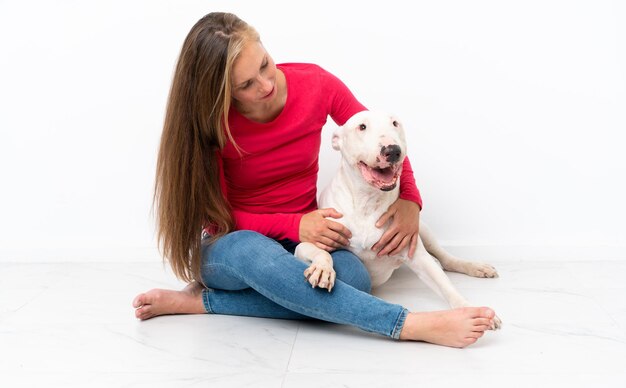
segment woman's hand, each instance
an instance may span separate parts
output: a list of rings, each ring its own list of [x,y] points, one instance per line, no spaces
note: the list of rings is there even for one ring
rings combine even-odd
[[[301,219],[299,229],[299,237],[301,242],[310,242],[315,244],[316,246],[329,252],[342,247],[349,245],[348,239],[352,237],[351,232],[343,225],[337,222],[325,218],[325,217],[340,218],[344,216],[332,208],[325,208],[316,210],[306,214]]]
[[[417,246],[419,227],[419,217],[421,209],[415,202],[401,199],[397,199],[379,219],[376,224],[376,228],[381,228],[392,217],[392,222],[376,244],[372,248],[373,251],[378,252],[377,256],[392,255],[399,254],[408,244],[409,248],[408,256],[412,258]]]

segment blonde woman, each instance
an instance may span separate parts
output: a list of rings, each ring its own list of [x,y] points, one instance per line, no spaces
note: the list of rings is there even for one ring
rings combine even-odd
[[[357,257],[343,248],[351,236],[350,231],[339,223],[328,219],[342,217],[335,209],[316,209],[316,188],[321,130],[329,116],[340,126],[355,113],[366,109],[338,78],[316,65],[295,63],[275,64],[265,49],[256,30],[235,15],[227,13],[210,13],[198,21],[189,32],[181,51],[170,91],[157,165],[155,197],[159,243],[176,276],[190,284],[181,291],[155,289],[139,295],[133,301],[136,317],[142,320],[165,314],[210,313],[292,319],[317,319],[356,326],[366,331],[401,340],[419,340],[454,347],[464,347],[477,341],[491,325],[494,312],[485,306],[432,312],[410,312],[402,306],[386,302],[370,294],[370,276]],[[407,158],[401,179],[401,198],[382,216],[392,223],[374,248],[383,254],[415,247],[421,201]],[[332,253],[337,280],[331,293],[321,287],[313,288],[302,278],[306,265],[293,256],[294,247],[301,241],[311,242]]]

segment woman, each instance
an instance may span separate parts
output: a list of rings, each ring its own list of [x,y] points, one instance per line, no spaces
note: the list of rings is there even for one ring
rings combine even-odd
[[[340,248],[348,244],[351,232],[340,223],[326,219],[342,217],[335,209],[316,209],[316,188],[321,129],[329,115],[339,126],[355,113],[365,110],[341,81],[318,66],[307,64],[275,64],[264,48],[256,31],[232,13],[210,13],[196,23],[185,40],[173,79],[158,158],[155,193],[159,240],[176,276],[190,284],[182,291],[156,289],[137,296],[133,302],[137,317],[141,320],[164,314],[211,313],[293,319],[318,319],[355,326],[367,331],[402,340],[419,340],[455,347],[463,347],[474,343],[491,325],[494,312],[488,308],[469,308],[435,312],[410,313],[402,306],[388,303],[370,294],[370,279],[362,263],[351,253]],[[401,198],[384,214],[378,224],[393,221],[374,248],[382,255],[409,247],[411,255],[415,249],[421,200],[407,159],[401,179]],[[306,266],[292,255],[299,241],[310,241],[332,253],[337,280],[331,292],[310,286],[302,279]]]

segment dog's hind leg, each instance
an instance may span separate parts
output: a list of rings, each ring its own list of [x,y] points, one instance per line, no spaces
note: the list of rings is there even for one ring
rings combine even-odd
[[[498,277],[497,271],[493,266],[486,264],[467,261],[458,258],[452,255],[441,247],[431,231],[425,223],[420,220],[419,233],[420,237],[423,241],[424,246],[427,252],[436,258],[441,264],[444,270],[466,274],[474,277],[491,278]]]
[[[333,263],[332,256],[326,251],[308,242],[302,242],[296,247],[294,255],[300,260],[311,265],[303,272],[306,279],[312,286],[314,288],[318,286],[321,288],[326,288],[330,292],[335,284],[336,274],[333,268]]]

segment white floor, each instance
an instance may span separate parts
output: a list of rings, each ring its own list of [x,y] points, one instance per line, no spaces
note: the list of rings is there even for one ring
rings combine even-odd
[[[504,321],[504,330],[489,333],[478,343],[465,349],[453,349],[422,343],[402,343],[335,324],[209,315],[165,316],[142,322],[135,320],[130,302],[136,293],[156,287],[181,288],[181,284],[160,263],[26,264],[0,263],[0,387],[11,387],[338,387],[626,387],[626,262],[608,261],[580,262],[530,262],[495,262],[501,276],[497,279],[474,279],[456,274],[449,274],[463,294],[476,303],[492,306]],[[375,294],[415,310],[443,309],[446,305],[406,270],[402,270]]]

